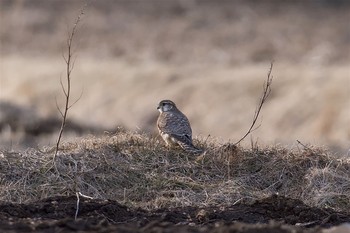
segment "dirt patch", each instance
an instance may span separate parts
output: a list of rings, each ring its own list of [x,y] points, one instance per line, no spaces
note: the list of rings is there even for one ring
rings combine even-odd
[[[258,232],[318,232],[320,228],[333,226],[350,221],[350,215],[323,209],[312,208],[297,200],[274,195],[268,198],[249,204],[240,204],[229,206],[220,206],[200,208],[196,207],[186,207],[167,209],[161,209],[148,212],[141,209],[132,209],[111,200],[98,200],[80,199],[78,219],[74,220],[76,209],[77,200],[75,196],[64,197],[60,196],[50,198],[27,204],[14,204],[4,203],[0,205],[0,230],[10,232],[28,232],[32,231],[41,232],[71,232],[75,231],[86,232],[110,232],[114,231],[133,232],[173,232],[177,231],[186,232],[201,232],[205,231],[216,232]]]

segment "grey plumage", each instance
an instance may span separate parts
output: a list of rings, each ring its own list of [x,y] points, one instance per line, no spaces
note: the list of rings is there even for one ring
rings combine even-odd
[[[177,109],[175,103],[169,100],[162,100],[159,104],[157,108],[159,110],[160,114],[157,121],[157,126],[160,134],[165,142],[166,142],[167,146],[178,145],[185,150],[194,153],[200,153],[203,151],[195,147],[192,142],[192,130],[188,119],[181,111]]]

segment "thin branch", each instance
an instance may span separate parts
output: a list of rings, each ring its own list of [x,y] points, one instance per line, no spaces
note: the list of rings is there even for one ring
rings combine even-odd
[[[79,192],[76,192],[77,201],[76,204],[75,221],[76,221],[78,216],[79,210],[80,197]]]
[[[59,112],[61,116],[62,118],[63,116],[63,114],[61,110],[58,105],[57,99],[55,96],[55,99],[56,107]]]
[[[66,64],[67,64],[68,60],[67,62],[67,59],[64,54],[62,54],[62,58],[63,58]]]
[[[83,91],[85,90],[82,90],[80,95],[73,103],[68,106],[68,110],[69,109],[78,102],[81,98],[83,94]]]
[[[55,151],[53,159],[54,165],[57,156],[64,128],[65,128],[68,112],[68,111],[72,105],[70,105],[71,83],[71,73],[74,67],[75,59],[72,60],[73,55],[73,51],[72,48],[75,35],[79,24],[87,6],[87,2],[82,8],[75,22],[71,32],[68,34],[67,45],[67,53],[66,57],[63,53],[63,58],[66,64],[66,77],[67,85],[65,89],[61,78],[60,81],[62,90],[65,96],[65,102],[64,111],[59,110],[62,117],[62,121],[59,133],[57,140]],[[73,104],[77,102],[76,100]],[[79,97],[78,101],[81,98]],[[57,102],[56,100],[56,104],[57,106]]]
[[[74,70],[76,60],[76,56],[71,63],[71,68],[69,72],[72,72],[73,68]]]
[[[82,194],[82,193],[77,191],[76,194],[77,200],[76,205],[75,220],[76,221],[78,216],[80,204],[80,196],[82,196],[84,198],[91,199],[91,200],[94,198],[87,195]]]
[[[273,62],[272,61],[267,75],[267,79],[264,83],[263,88],[263,93],[260,99],[260,100],[259,104],[255,112],[252,123],[246,134],[239,140],[233,145],[237,145],[242,141],[253,131],[258,128],[258,127],[254,129],[254,125],[255,125],[260,113],[262,108],[268,97],[271,92],[271,86],[273,78],[272,74],[271,76],[273,66]]]
[[[94,199],[94,198],[87,195],[85,195],[80,192],[78,192],[79,195],[85,198],[90,199]]]
[[[298,144],[301,144],[299,145],[303,146],[304,150],[308,150],[308,151],[312,152],[312,149],[301,142],[302,141],[296,140]]]
[[[60,77],[60,82],[61,88],[65,96],[67,97],[67,95],[66,91],[62,82],[62,77]]]

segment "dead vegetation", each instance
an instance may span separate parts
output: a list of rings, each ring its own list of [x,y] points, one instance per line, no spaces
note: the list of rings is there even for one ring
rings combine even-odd
[[[239,147],[229,148],[214,140],[205,141],[199,140],[195,141],[202,147],[207,149],[207,153],[199,159],[180,150],[169,150],[156,138],[151,138],[146,135],[119,130],[119,132],[98,138],[94,137],[83,138],[78,141],[63,144],[56,158],[56,166],[59,173],[51,166],[52,156],[49,149],[37,150],[33,149],[21,152],[1,152],[0,167],[0,200],[20,203],[38,200],[56,195],[73,195],[77,192],[96,198],[116,200],[127,205],[149,209],[190,206],[218,206],[231,205],[235,203],[246,203],[276,194],[293,198],[299,199],[309,205],[322,208],[326,207],[341,211],[348,211],[350,207],[350,159],[337,159],[323,149],[313,148],[299,148],[291,150],[275,146],[267,148],[258,148],[246,149]]]
[[[274,74],[277,78],[272,85],[274,90],[264,108],[262,127],[254,132],[254,137],[262,144],[280,143],[290,145],[298,139],[306,143],[326,145],[343,154],[348,151],[350,130],[348,122],[350,112],[348,76],[349,53],[348,25],[350,8],[348,3],[341,4],[337,1],[278,1],[214,1],[162,1],[93,1],[87,12],[79,34],[79,61],[74,68],[74,84],[72,88],[72,103],[84,89],[84,96],[69,112],[70,119],[81,124],[110,129],[120,125],[132,130],[138,129],[153,134],[156,115],[155,106],[162,98],[172,99],[180,105],[192,123],[195,135],[220,137],[236,141],[247,131],[261,89],[262,77],[271,59],[275,59]],[[57,96],[59,106],[64,106],[62,91],[56,80],[66,68],[60,55],[66,46],[67,30],[79,13],[82,1],[51,1],[37,0],[32,2],[18,1],[1,1],[0,13],[2,17],[0,35],[2,44],[1,63],[1,101],[34,109],[41,118],[59,115],[54,103]],[[19,149],[52,144],[56,141],[56,134],[50,142],[46,137],[37,138],[24,146],[22,137],[4,141],[3,130],[0,134],[0,147]],[[7,135],[14,131],[8,126]],[[218,120],[226,124],[217,124]]]
[[[67,49],[66,53],[63,57],[66,65],[66,87],[63,85],[62,78],[60,80],[61,87],[65,97],[65,101],[64,110],[62,111],[58,105],[57,100],[56,101],[56,106],[62,118],[61,125],[56,143],[56,147],[53,160],[54,162],[57,155],[62,137],[63,132],[66,125],[68,112],[71,107],[81,98],[79,97],[74,103],[70,104],[71,86],[72,72],[74,68],[75,62],[73,47],[73,40],[75,40],[75,35],[78,29],[78,25],[80,22],[87,6],[87,3],[85,3],[76,19],[73,27],[70,32],[68,36],[67,43]]]

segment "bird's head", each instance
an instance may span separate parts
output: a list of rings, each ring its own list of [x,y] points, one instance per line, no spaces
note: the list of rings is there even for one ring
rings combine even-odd
[[[172,110],[172,109],[176,109],[176,107],[175,103],[170,100],[162,100],[159,104],[157,108],[158,111],[162,113],[162,112],[166,112]]]

